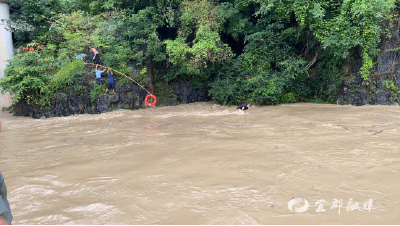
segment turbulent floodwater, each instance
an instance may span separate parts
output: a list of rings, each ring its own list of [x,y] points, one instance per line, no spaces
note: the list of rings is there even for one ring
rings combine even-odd
[[[400,108],[392,106],[365,106],[361,107],[313,104],[294,104],[260,107],[251,107],[249,113],[236,113],[234,107],[221,107],[208,102],[168,107],[158,107],[133,111],[121,110],[99,115],[84,115],[36,120],[0,113],[2,128],[0,135],[0,170],[4,175],[9,192],[8,196],[14,218],[13,224],[400,224]],[[304,202],[293,206],[293,213],[288,207],[288,202],[294,198],[302,198]],[[309,204],[308,210],[300,213],[294,211],[305,203],[305,199]],[[315,205],[320,199],[325,199],[322,212],[317,212],[319,205]],[[341,208],[333,208],[335,198],[343,203]],[[371,198],[373,207],[364,206]],[[360,209],[354,209],[356,201]]]

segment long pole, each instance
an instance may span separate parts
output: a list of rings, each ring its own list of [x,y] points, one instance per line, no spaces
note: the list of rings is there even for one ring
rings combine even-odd
[[[146,93],[153,94],[150,92],[145,88],[137,82],[126,75],[114,69],[98,64],[89,63],[85,63],[85,64],[90,65],[97,66],[97,65],[108,69],[116,72],[124,76],[129,79],[135,83],[139,86],[146,91],[148,92]]]

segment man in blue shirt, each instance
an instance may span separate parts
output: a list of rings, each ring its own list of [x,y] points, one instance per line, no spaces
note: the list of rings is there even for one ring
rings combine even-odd
[[[76,55],[76,59],[84,61],[83,60],[83,59],[85,55],[86,54],[81,54],[77,56]]]
[[[101,74],[106,71],[106,69],[105,67],[103,71],[99,70],[97,70],[98,66],[97,64],[95,68],[96,75],[96,79],[98,83],[98,85],[101,85]]]
[[[115,92],[115,85],[114,76],[112,70],[109,70],[108,86],[107,87],[105,92],[107,95],[108,90],[110,89],[110,90],[112,89],[113,90],[113,94],[117,94]]]
[[[4,182],[4,178],[1,172],[0,173],[0,225],[4,225],[11,224],[11,222],[13,218],[9,204],[7,198],[7,188]]]

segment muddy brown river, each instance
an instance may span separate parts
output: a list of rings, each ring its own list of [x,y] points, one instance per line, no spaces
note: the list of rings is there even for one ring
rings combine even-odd
[[[185,105],[149,108],[134,111],[120,110],[99,115],[79,115],[68,117],[41,119],[14,117],[7,113],[0,113],[2,129],[0,136],[0,170],[3,174],[8,188],[8,197],[14,218],[13,224],[400,224],[400,107],[390,106],[366,106],[358,107],[304,103],[273,106],[253,107],[246,114],[235,112],[235,107],[224,107],[208,103],[196,103]]]

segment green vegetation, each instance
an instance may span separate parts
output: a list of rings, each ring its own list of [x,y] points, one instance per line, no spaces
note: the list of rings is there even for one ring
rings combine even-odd
[[[400,94],[400,91],[398,87],[397,86],[395,81],[387,80],[386,79],[383,83],[388,90],[389,90],[391,95],[390,96],[390,100],[392,101],[396,100],[397,96]]]
[[[311,101],[321,103],[334,103],[341,83],[345,77],[354,76],[345,72],[346,63],[357,57],[364,60],[360,71],[365,84],[371,83],[370,70],[378,53],[381,39],[388,32],[393,21],[398,20],[399,5],[393,0],[227,0],[152,0],[146,1],[132,0],[10,0],[11,20],[5,22],[11,25],[15,44],[45,45],[45,49],[17,54],[6,69],[4,79],[0,80],[0,88],[14,93],[14,102],[25,100],[31,103],[44,105],[53,99],[58,90],[71,89],[79,96],[86,88],[76,84],[72,87],[73,82],[95,76],[81,61],[74,60],[76,55],[88,52],[88,47],[98,48],[101,58],[101,63],[128,75],[140,83],[153,83],[155,90],[167,97],[173,95],[167,85],[170,81],[183,80],[188,81],[196,88],[207,87],[213,100],[221,104],[236,104],[246,102],[257,104],[272,104]],[[92,82],[90,95],[93,102],[105,89]],[[130,80],[115,72],[116,80],[121,84],[131,84]],[[397,87],[386,81],[386,86],[393,93],[398,93]]]
[[[94,81],[90,82],[90,84],[91,89],[90,92],[90,96],[92,103],[96,103],[97,99],[98,96],[104,94],[105,88],[106,88],[106,84],[99,85]]]

